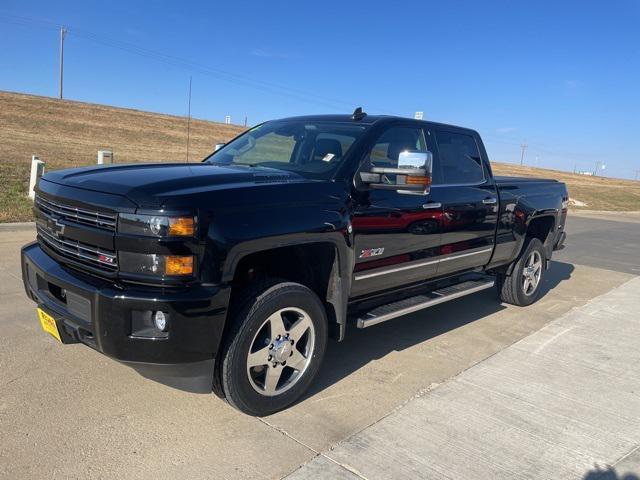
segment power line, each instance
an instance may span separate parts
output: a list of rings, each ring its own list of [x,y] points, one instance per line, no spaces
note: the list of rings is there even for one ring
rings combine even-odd
[[[320,104],[334,108],[352,107],[354,103],[344,100],[324,97],[299,89],[260,80],[205,65],[177,56],[149,49],[127,42],[114,39],[85,30],[73,27],[70,32],[75,36],[86,39],[109,47],[118,49],[176,67],[192,70],[204,75],[212,76],[231,83],[239,84],[304,101],[310,103]],[[13,15],[0,14],[1,19],[20,25],[35,25],[42,28],[56,28],[60,25],[53,21]],[[397,113],[384,108],[379,110],[398,115]]]
[[[567,151],[562,149],[558,150],[559,149],[550,150],[540,145],[533,143],[528,143],[526,148],[550,156],[561,156],[584,159],[586,157],[592,157],[595,159],[602,158],[605,154],[597,152],[579,153]],[[515,146],[521,146],[521,142],[508,138],[497,138],[490,135],[484,135],[483,133],[482,137],[485,142],[497,143]]]
[[[566,162],[574,164],[574,170],[577,171],[577,165],[583,163],[586,157],[602,158],[607,154],[590,152],[588,153],[582,153],[570,152],[556,149],[550,150],[536,144],[527,143],[526,148],[528,152],[534,152],[544,154],[547,158],[560,157]],[[522,143],[506,138],[507,139],[493,137],[490,135],[481,135],[486,145],[493,144],[503,144],[522,148]]]
[[[74,27],[68,29],[54,21],[29,17],[0,13],[0,20],[9,23],[27,27],[34,26],[44,29],[53,30],[64,29],[65,34],[70,33],[79,38],[83,38],[108,47],[117,49],[171,66],[184,69],[204,75],[215,77],[227,82],[238,84],[292,98],[296,98],[305,102],[324,105],[341,109],[346,106],[351,107],[353,103],[338,99],[321,97],[312,93],[298,89],[243,76],[235,73],[210,67],[200,63],[176,56],[148,49],[134,44],[96,34],[92,32]],[[591,153],[575,153],[556,150],[552,151],[534,144],[524,144],[508,139],[499,139],[489,136],[482,136],[486,141],[516,146],[521,146],[521,164],[524,164],[524,156],[526,148],[551,156],[563,156],[577,158],[583,158],[589,156],[601,157],[602,155]],[[61,43],[60,96],[62,98],[62,41]],[[398,113],[383,108],[378,110],[399,116]]]
[[[522,167],[524,163],[524,159],[525,151],[528,146],[525,142],[520,145],[521,149],[521,159],[520,164]]]
[[[593,172],[593,176],[597,176],[599,168],[602,166],[603,170],[604,169],[604,165],[601,160],[597,160],[595,163],[594,171]]]

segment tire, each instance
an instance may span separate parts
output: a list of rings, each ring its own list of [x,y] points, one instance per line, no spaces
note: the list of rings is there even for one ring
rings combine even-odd
[[[237,313],[232,315],[230,328],[226,336],[227,340],[222,352],[220,374],[221,386],[226,399],[232,406],[245,413],[256,416],[265,416],[286,408],[300,398],[308,388],[318,373],[326,349],[328,333],[326,312],[319,298],[308,288],[300,284],[277,279],[267,279],[246,292],[237,303]]]
[[[515,262],[511,275],[499,274],[497,280],[497,285],[500,297],[503,302],[519,306],[528,306],[539,299],[547,262],[544,247],[541,241],[536,238],[528,238],[524,246],[522,254]],[[533,271],[529,266],[535,264]]]

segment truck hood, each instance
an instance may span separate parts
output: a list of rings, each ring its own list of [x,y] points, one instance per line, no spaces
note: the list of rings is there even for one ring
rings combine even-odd
[[[304,182],[304,178],[294,173],[272,168],[241,166],[220,166],[208,164],[162,163],[164,164],[136,164],[78,168],[49,172],[42,179],[56,184],[98,192],[121,195],[140,206],[159,207],[169,198],[189,194],[202,193],[206,191],[279,183]]]

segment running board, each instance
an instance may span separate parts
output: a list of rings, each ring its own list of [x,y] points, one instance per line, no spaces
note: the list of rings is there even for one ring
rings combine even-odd
[[[493,287],[496,281],[485,279],[471,280],[462,282],[457,284],[432,291],[426,294],[421,294],[395,302],[377,307],[364,315],[357,319],[357,328],[366,328],[384,322],[388,320],[424,309],[458,298]]]

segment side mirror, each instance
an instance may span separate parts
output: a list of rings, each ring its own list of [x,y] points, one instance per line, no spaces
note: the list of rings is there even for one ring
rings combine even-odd
[[[369,172],[360,172],[360,179],[374,189],[396,190],[400,193],[409,194],[418,194],[425,195],[429,193],[432,179],[432,173],[433,157],[431,152],[404,151],[399,154],[398,164],[398,168],[392,168],[372,167]],[[391,183],[386,175],[395,175],[395,182]]]
[[[225,146],[225,143],[216,143],[214,148],[214,152],[216,152]]]

